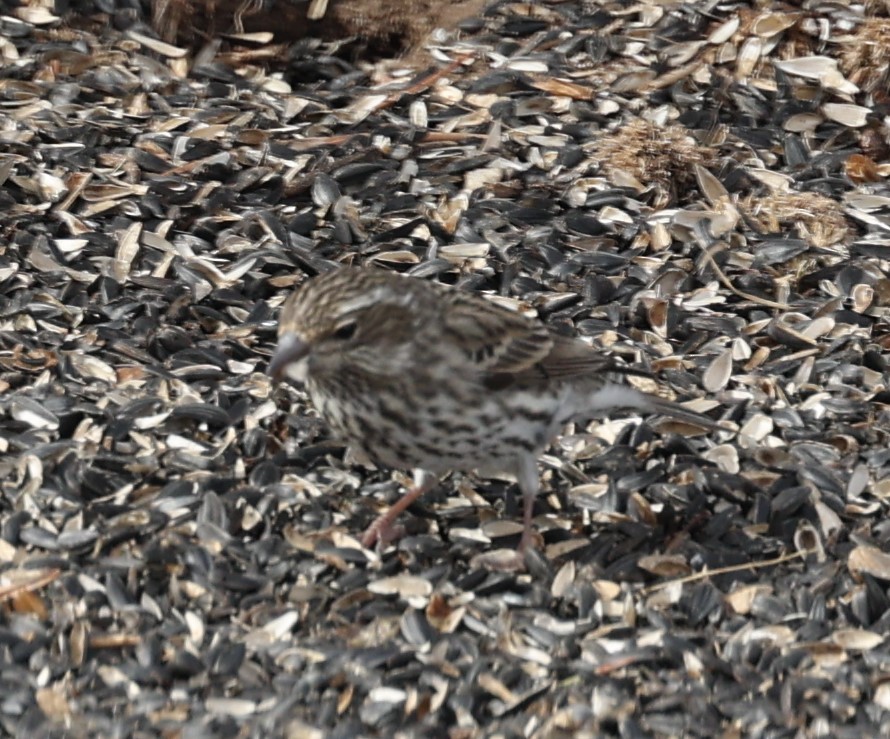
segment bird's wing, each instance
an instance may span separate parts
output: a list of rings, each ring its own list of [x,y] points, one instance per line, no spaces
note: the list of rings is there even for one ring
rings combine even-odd
[[[555,381],[578,381],[578,413],[597,412],[607,408],[626,407],[664,414],[684,422],[711,429],[723,428],[708,417],[667,400],[638,390],[621,381],[620,375],[652,376],[647,370],[615,362],[611,356],[595,349],[579,339],[555,333],[544,324],[494,304],[477,295],[448,290],[446,304],[441,312],[442,343],[464,355],[469,361],[468,373],[475,374],[486,388],[494,392],[517,386],[538,386]]]
[[[442,313],[443,329],[443,340],[451,344],[470,361],[473,367],[480,373],[516,373],[521,372],[543,361],[552,350],[553,338],[547,327],[522,315],[498,306],[479,296],[455,292],[450,293],[448,304]]]
[[[608,379],[607,374],[624,373],[624,368],[616,364],[611,356],[601,353],[579,339],[552,333],[553,348],[539,364],[539,371],[548,377],[567,380],[584,378],[594,379],[597,374],[603,375],[603,381]]]
[[[556,334],[544,324],[494,304],[481,297],[456,292],[451,294],[449,304],[443,315],[445,340],[452,342],[468,358],[487,384],[503,387],[517,383],[541,381],[549,379],[568,380],[578,378],[595,379],[596,373],[620,372],[610,357],[601,354],[580,340]]]

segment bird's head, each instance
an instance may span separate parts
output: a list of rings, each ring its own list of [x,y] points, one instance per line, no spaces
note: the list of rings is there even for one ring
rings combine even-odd
[[[309,377],[319,379],[348,370],[385,376],[397,374],[412,359],[418,318],[418,297],[412,281],[391,273],[368,269],[340,268],[308,280],[285,302],[280,316],[277,347],[266,372],[279,382],[285,378],[302,383]]]

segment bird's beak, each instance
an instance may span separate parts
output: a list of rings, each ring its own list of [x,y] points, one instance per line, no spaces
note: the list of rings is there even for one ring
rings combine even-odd
[[[287,370],[290,365],[304,359],[310,351],[310,345],[294,333],[285,333],[280,336],[276,350],[267,368],[267,374],[272,377],[274,381],[279,382],[287,375]]]

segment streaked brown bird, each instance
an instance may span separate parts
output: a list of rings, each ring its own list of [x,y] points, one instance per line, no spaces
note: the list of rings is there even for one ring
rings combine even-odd
[[[281,312],[277,348],[267,370],[275,378],[304,382],[314,407],[340,437],[381,466],[414,470],[414,486],[367,529],[362,543],[369,547],[388,536],[395,518],[448,471],[514,474],[524,498],[524,528],[519,550],[531,543],[533,503],[540,487],[536,460],[568,421],[621,407],[666,415],[708,428],[718,428],[713,421],[672,402],[642,392],[624,383],[624,374],[646,374],[617,364],[579,339],[559,335],[540,322],[497,305],[482,296],[382,270],[342,267],[308,280],[287,300]]]

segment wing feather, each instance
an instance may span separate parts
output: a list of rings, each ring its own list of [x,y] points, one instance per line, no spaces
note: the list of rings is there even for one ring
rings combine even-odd
[[[482,374],[521,373],[543,361],[553,349],[553,337],[547,327],[522,315],[496,305],[481,297],[457,292],[453,292],[442,316],[445,339],[453,343],[477,371]]]
[[[451,291],[448,295],[448,304],[442,316],[445,339],[459,348],[488,386],[494,388],[508,387],[516,383],[531,383],[549,380],[567,380],[586,379],[595,381],[598,374],[637,372],[615,364],[609,356],[600,353],[579,339],[557,334],[540,322],[504,308],[476,295]]]

